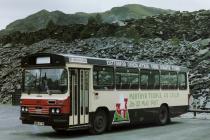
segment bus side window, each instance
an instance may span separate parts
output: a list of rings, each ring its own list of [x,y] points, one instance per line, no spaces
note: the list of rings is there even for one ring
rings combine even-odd
[[[116,75],[115,73],[116,77],[116,89],[129,89],[129,73],[128,73],[126,68],[116,68]]]
[[[170,72],[170,77],[169,81],[170,83],[169,88],[172,89],[177,89],[178,87],[178,80],[177,73],[175,72]]]
[[[178,76],[179,74],[178,78],[179,88],[180,90],[184,90],[187,89],[187,74],[185,73],[179,73]]]
[[[140,88],[143,89],[148,89],[148,85],[150,72],[149,70],[141,70],[140,73]]]
[[[114,68],[112,67],[96,66],[94,66],[93,73],[93,79],[94,89],[102,89],[106,90],[109,89],[113,89],[114,87]]]
[[[119,73],[117,68],[116,67],[115,75],[115,79],[116,89],[121,89],[121,80],[122,76],[121,78],[121,73]]]
[[[159,71],[155,70],[153,70],[150,72],[149,81],[149,87],[147,88],[152,89],[159,89],[160,87],[160,75]]]
[[[169,87],[170,81],[169,83],[170,77],[169,72],[165,71],[161,71],[160,79],[161,89],[169,89]]]
[[[139,89],[139,70],[137,69],[129,68],[131,69],[121,68],[116,68],[115,81],[116,79],[116,89]]]
[[[129,69],[129,77],[130,85],[130,89],[139,89],[139,69]]]

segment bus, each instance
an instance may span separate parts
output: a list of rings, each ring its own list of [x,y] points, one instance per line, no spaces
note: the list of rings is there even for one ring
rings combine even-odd
[[[180,66],[159,64],[146,62],[141,62],[89,57],[66,54],[36,53],[22,58],[21,63],[23,73],[22,92],[20,102],[20,119],[23,124],[29,124],[43,126],[51,126],[57,132],[80,129],[89,129],[91,133],[100,134],[116,125],[127,124],[147,123],[156,122],[160,125],[164,125],[170,122],[172,117],[175,117],[187,112],[188,106],[189,85],[188,78],[188,69]]]

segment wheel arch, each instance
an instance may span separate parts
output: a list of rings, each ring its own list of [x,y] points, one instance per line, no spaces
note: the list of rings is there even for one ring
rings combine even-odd
[[[108,122],[110,122],[110,114],[111,114],[109,110],[106,106],[100,106],[102,107],[98,107],[95,112],[96,113],[99,111],[105,111],[105,112],[107,116]]]
[[[162,106],[166,106],[169,112],[170,112],[169,105],[167,103],[163,103],[159,106],[161,107]]]
[[[94,111],[96,112],[92,112],[91,118],[90,122],[91,120],[90,125],[91,123],[90,132],[90,133],[94,134],[98,134],[94,131],[94,125],[93,125],[95,117],[96,116],[98,116],[96,114],[101,111],[104,111],[105,115],[106,113],[107,122],[106,131],[108,128],[108,131],[111,127],[110,123],[111,125],[111,121],[110,117],[111,119],[111,114],[109,110],[106,106],[99,106],[101,107],[96,107],[98,108]]]
[[[168,123],[172,122],[171,121],[171,113],[170,108],[168,104],[169,103],[162,103],[160,107],[161,109],[162,106],[166,106],[166,107],[168,111]]]

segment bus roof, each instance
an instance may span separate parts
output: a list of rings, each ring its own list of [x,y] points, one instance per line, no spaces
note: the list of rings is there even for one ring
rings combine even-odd
[[[146,69],[162,70],[175,71],[183,71],[187,72],[189,70],[185,67],[174,65],[159,64],[151,62],[139,61],[130,61],[122,60],[112,59],[104,58],[90,57],[74,55],[64,54],[59,54],[64,56],[68,59],[65,59],[70,63],[84,63],[96,65],[112,66],[121,67],[135,68]]]
[[[91,57],[83,56],[68,54],[60,54],[40,53],[36,53],[22,58],[21,65],[22,63],[22,67],[37,66],[47,66],[45,65],[52,66],[63,66],[67,63],[72,63],[87,64],[107,66],[120,67],[134,68],[147,69],[158,70],[175,71],[179,71],[186,72],[189,70],[185,67],[175,65],[159,64],[150,62],[140,61],[131,61],[112,59],[103,58]],[[47,57],[51,58],[50,64],[36,64],[37,58],[47,58]]]

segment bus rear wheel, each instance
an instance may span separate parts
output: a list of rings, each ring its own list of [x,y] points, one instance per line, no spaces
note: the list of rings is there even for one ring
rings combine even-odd
[[[90,129],[90,133],[95,134],[100,134],[106,131],[107,127],[107,125],[108,121],[106,112],[104,110],[100,110],[96,112],[94,119],[92,123],[92,128]]]
[[[157,121],[159,125],[166,125],[169,121],[170,123],[169,111],[166,105],[162,105],[159,110],[158,116],[158,120]]]

